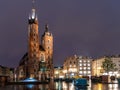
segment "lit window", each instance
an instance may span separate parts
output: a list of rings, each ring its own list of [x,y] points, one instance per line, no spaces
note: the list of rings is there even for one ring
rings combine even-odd
[[[84,71],[86,68],[87,67],[84,67]]]
[[[86,62],[86,60],[83,61]]]
[[[80,59],[79,62],[82,62]]]
[[[73,66],[76,67],[76,65]]]
[[[82,68],[83,67],[80,67],[80,71]]]
[[[88,71],[89,74],[92,72]]]
[[[90,69],[90,67],[87,68]]]
[[[78,64],[81,66],[82,66],[82,64]]]
[[[90,66],[90,64],[87,65]]]
[[[86,66],[86,64],[83,65]]]
[[[83,72],[86,73],[86,71]]]
[[[78,72],[81,74],[82,74],[82,71]]]
[[[86,62],[91,62],[89,60]]]
[[[71,66],[72,65],[68,66],[71,67]]]

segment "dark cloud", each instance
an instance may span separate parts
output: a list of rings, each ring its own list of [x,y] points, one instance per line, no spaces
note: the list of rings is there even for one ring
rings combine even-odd
[[[51,32],[53,33],[54,39],[54,62],[55,66],[62,65],[64,60],[67,56],[70,56],[75,54],[80,55],[85,55],[89,56],[96,57],[108,54],[120,54],[120,40],[119,42],[120,34],[120,4],[119,6],[120,1],[106,0],[102,0],[98,1],[94,0],[73,0],[41,0],[36,0],[36,3],[35,8],[36,6],[39,22],[39,27],[40,37],[44,31],[44,27],[45,23],[49,23],[49,27]],[[3,65],[12,67],[16,67],[17,66],[19,61],[27,50],[27,24],[28,16],[32,7],[31,1],[29,0],[1,0],[0,3],[0,35],[0,64]]]

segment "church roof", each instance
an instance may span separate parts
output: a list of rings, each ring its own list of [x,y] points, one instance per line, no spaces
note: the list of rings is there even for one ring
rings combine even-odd
[[[24,59],[28,56],[28,52],[26,52],[20,61],[19,64],[20,65],[23,63],[25,63],[23,62],[27,59]]]

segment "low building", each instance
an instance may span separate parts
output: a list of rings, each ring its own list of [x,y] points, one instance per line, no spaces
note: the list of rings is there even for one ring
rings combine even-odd
[[[0,66],[0,77],[2,74],[2,66]]]
[[[116,66],[114,71],[112,72],[111,73],[111,74],[116,76],[119,77],[120,77],[120,55],[114,55],[116,56],[111,56],[111,59]]]
[[[120,75],[120,56],[118,55],[112,56],[114,55],[110,56],[106,56],[96,59],[92,61],[92,76],[97,76],[106,75],[106,74],[103,68],[102,67],[102,63],[105,59],[106,58],[110,58],[112,61],[116,66],[115,65],[115,70],[113,71],[111,71],[107,74],[111,75],[115,75],[113,76],[119,77]]]
[[[3,66],[0,65],[0,82],[11,81],[13,80],[14,74],[13,69],[14,71],[14,69]]]
[[[63,66],[64,72],[63,70],[65,77],[66,78],[71,78],[75,76],[76,75],[78,75],[78,69],[77,71],[78,65],[78,63],[77,56],[76,55],[66,58],[66,60],[64,62]]]
[[[69,57],[64,61],[63,70],[64,68],[64,73],[66,78],[71,78],[75,76],[91,76],[91,69],[92,65],[91,64],[92,58],[88,57],[86,57],[74,55],[74,56]]]
[[[101,57],[101,58],[96,59],[92,61],[92,76],[99,76],[103,75],[103,71],[104,73],[102,66],[102,62],[104,61],[105,57]]]
[[[64,76],[63,67],[54,67],[54,78],[56,79],[60,78],[64,78]]]

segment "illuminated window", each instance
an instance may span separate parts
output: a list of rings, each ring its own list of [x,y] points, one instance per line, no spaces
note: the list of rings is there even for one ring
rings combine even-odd
[[[76,67],[76,65],[73,66]]]
[[[81,74],[82,74],[82,71],[78,72]]]
[[[90,64],[86,64],[89,66],[90,66]]]
[[[90,70],[90,67],[86,68]]]
[[[83,65],[86,66],[86,64]]]
[[[86,62],[86,60],[83,61]]]
[[[88,71],[89,74],[92,72]]]
[[[87,67],[84,67],[84,71],[86,68]]]
[[[82,70],[82,67],[80,67],[80,70]]]
[[[82,64],[78,64],[81,66],[82,66]]]
[[[91,62],[89,60],[86,62]]]
[[[86,71],[83,72],[86,73]]]
[[[82,62],[82,60],[79,60],[79,62]]]

